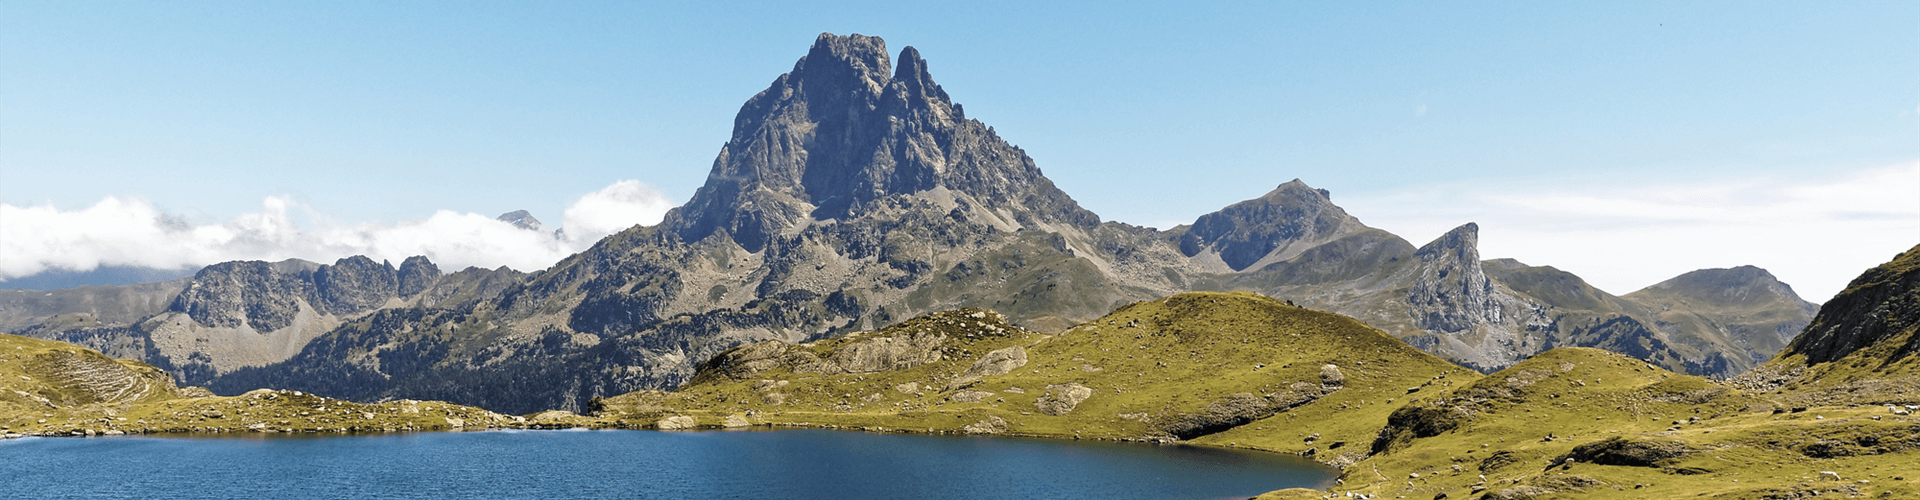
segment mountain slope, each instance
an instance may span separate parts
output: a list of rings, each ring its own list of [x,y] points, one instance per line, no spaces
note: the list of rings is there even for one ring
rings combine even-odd
[[[1839,404],[1920,403],[1920,335],[1920,246],[1915,246],[1888,262],[1864,272],[1821,308],[1809,326],[1772,360],[1736,382],[1755,390],[1770,390],[1790,400],[1816,404]]]
[[[1804,498],[1822,496],[1908,498],[1920,492],[1920,480],[1911,467],[1920,451],[1920,435],[1911,416],[1876,407],[1782,408],[1770,399],[1699,377],[1676,374],[1618,354],[1587,348],[1564,348],[1545,352],[1459,388],[1418,398],[1395,410],[1372,442],[1372,455],[1345,470],[1335,491],[1384,497],[1517,499],[1534,498]]]

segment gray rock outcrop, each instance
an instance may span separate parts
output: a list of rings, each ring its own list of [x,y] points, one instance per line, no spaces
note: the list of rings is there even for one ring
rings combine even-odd
[[[1006,374],[1027,364],[1028,358],[1025,348],[1018,346],[1005,347],[987,353],[948,383],[948,390],[960,388],[986,377]]]
[[[697,428],[698,424],[694,417],[682,415],[675,415],[659,419],[655,424],[655,428],[659,430],[684,430]]]
[[[939,360],[942,356],[938,349],[945,339],[945,335],[916,332],[888,337],[869,338],[853,342],[837,349],[826,359],[821,362],[796,367],[795,372],[836,374],[845,373],[870,373],[908,369]]]
[[[1048,415],[1059,416],[1065,415],[1071,412],[1081,403],[1085,401],[1093,395],[1094,390],[1077,383],[1072,383],[1048,385],[1043,395],[1036,399],[1036,407],[1043,413]]]
[[[987,418],[972,424],[964,425],[962,431],[968,434],[1000,434],[1006,432],[1009,428],[1008,423],[1000,417],[996,416],[988,416]]]

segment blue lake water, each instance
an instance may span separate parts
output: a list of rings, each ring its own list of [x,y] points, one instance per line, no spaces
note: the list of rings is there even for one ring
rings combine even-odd
[[[576,431],[497,431],[310,437],[265,436],[173,437],[31,438],[0,441],[0,498],[972,498],[1242,498],[1285,487],[1326,487],[1336,471],[1289,455],[1187,446],[1005,438],[956,437],[803,430],[681,432]]]

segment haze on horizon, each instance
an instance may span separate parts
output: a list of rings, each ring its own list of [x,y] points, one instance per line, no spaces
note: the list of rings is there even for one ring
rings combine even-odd
[[[356,253],[393,260],[426,253],[444,266],[541,268],[624,226],[653,223],[701,184],[740,104],[793,64],[818,32],[861,33],[887,38],[891,51],[915,45],[956,102],[1030,154],[1061,188],[1105,219],[1166,228],[1297,179],[1333,192],[1334,201],[1359,219],[1420,244],[1465,221],[1481,223],[1482,254],[1565,269],[1619,295],[1694,269],[1758,264],[1811,300],[1824,301],[1863,270],[1920,241],[1920,55],[1919,5],[1899,1],[1835,5],[1661,4],[1342,7],[1253,5],[1167,10],[1148,4],[1031,7],[1024,4],[662,7],[609,3],[542,6],[450,3],[112,4],[13,2],[0,10],[0,278],[95,265],[197,266],[225,260],[300,258],[324,262]],[[517,230],[492,217],[524,208],[568,237]]]

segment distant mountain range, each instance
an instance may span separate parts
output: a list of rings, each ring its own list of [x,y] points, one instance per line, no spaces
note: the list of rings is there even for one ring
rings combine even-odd
[[[656,226],[628,228],[540,272],[470,269],[446,275],[422,256],[394,265],[356,256],[330,264],[231,262],[209,266],[187,280],[105,289],[0,293],[0,325],[24,335],[79,343],[114,356],[141,359],[224,394],[264,387],[304,390],[357,400],[441,399],[517,414],[550,407],[579,411],[590,398],[682,385],[700,363],[731,347],[763,340],[801,342],[880,328],[922,314],[966,307],[993,309],[1023,327],[1052,332],[1106,315],[1117,307],[1188,291],[1250,291],[1359,319],[1434,355],[1483,371],[1500,369],[1550,348],[1601,347],[1684,373],[1727,377],[1767,361],[1813,318],[1814,308],[1765,271],[1750,267],[1696,271],[1625,296],[1608,295],[1567,272],[1478,255],[1478,226],[1469,222],[1422,246],[1360,222],[1332,202],[1330,193],[1296,180],[1168,231],[1103,221],[1052,184],[1031,158],[951,101],[912,46],[893,60],[879,37],[822,35],[803,59],[743,105],[703,187]],[[500,217],[537,232],[545,228],[522,211]]]
[[[49,269],[35,274],[0,281],[0,290],[56,290],[92,286],[117,286],[167,281],[193,276],[200,268],[161,269],[133,266],[101,266],[89,271],[78,271],[63,269]]]

